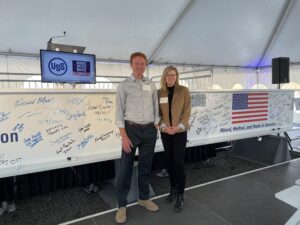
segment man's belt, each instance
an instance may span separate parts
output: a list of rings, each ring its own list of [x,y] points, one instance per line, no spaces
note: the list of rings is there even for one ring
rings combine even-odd
[[[146,128],[147,127],[154,126],[154,123],[152,122],[145,124],[141,124],[130,121],[125,121],[125,123],[127,123],[129,125],[141,128]]]

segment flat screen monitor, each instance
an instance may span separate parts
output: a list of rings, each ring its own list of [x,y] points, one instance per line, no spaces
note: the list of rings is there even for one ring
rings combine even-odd
[[[89,54],[72,53],[66,52],[54,51],[44,50],[40,50],[40,58],[41,68],[42,82],[68,83],[96,83],[96,68],[95,55]]]

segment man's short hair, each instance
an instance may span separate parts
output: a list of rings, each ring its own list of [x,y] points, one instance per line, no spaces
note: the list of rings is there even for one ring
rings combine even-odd
[[[145,54],[141,52],[135,52],[131,54],[130,59],[130,64],[132,64],[133,58],[137,57],[141,57],[145,59],[147,65],[147,58]]]

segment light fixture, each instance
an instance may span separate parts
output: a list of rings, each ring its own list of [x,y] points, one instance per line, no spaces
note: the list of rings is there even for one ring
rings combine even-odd
[[[51,37],[47,43],[47,50],[58,51],[68,52],[77,53],[83,53],[86,47],[80,46],[68,45],[64,44],[60,44],[54,43],[52,42],[54,38],[61,38],[66,37],[66,31],[63,31],[63,35],[60,35]]]
[[[66,52],[79,53],[83,53],[86,47],[80,46],[69,45],[53,43],[52,42],[48,42],[47,46],[47,50],[60,51]]]

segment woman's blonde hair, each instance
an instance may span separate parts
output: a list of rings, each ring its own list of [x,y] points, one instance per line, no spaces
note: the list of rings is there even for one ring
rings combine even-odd
[[[173,72],[174,70],[176,74],[176,78],[175,87],[179,86],[179,73],[177,68],[173,66],[169,66],[165,68],[163,72],[163,74],[161,78],[160,83],[162,89],[165,90],[167,89],[166,80],[166,76],[169,72],[173,70]]]

